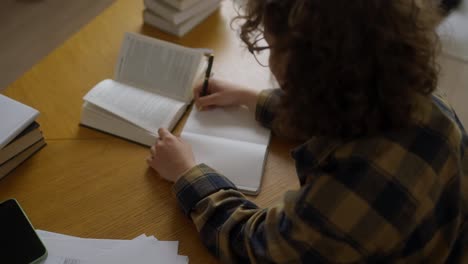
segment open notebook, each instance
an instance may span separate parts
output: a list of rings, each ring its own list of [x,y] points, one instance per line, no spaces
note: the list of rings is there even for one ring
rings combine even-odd
[[[198,162],[202,162],[207,164],[215,169],[231,180],[239,189],[248,194],[257,194],[259,191],[264,168],[270,136],[270,131],[262,127],[254,120],[253,115],[248,109],[241,107],[233,108],[217,108],[212,110],[199,112],[194,107],[184,127],[181,137],[192,145],[193,152]]]

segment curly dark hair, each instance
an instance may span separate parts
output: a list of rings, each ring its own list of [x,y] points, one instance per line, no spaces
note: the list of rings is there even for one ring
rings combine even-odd
[[[285,72],[284,81],[281,85],[285,93],[281,100],[281,104],[275,124],[282,130],[297,138],[306,138],[322,135],[340,138],[351,138],[372,135],[386,131],[404,128],[412,123],[411,114],[415,107],[415,96],[422,95],[428,97],[435,89],[437,84],[438,68],[435,59],[439,47],[435,27],[440,18],[440,9],[431,3],[436,1],[394,0],[247,0],[236,20],[241,20],[240,37],[251,51],[255,50],[256,40],[266,31],[275,39],[280,40],[281,46],[271,47],[272,53],[276,49],[286,53]]]

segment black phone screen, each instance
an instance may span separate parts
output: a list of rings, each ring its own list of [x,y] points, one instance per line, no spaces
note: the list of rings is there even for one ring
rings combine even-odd
[[[23,264],[30,263],[40,258],[46,254],[46,250],[44,246],[16,200],[11,199],[0,203],[0,263]]]

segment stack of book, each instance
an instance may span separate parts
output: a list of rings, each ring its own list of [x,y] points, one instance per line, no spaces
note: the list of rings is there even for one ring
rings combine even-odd
[[[144,22],[150,25],[158,28],[166,32],[180,37],[184,35],[210,15],[219,7],[221,0],[144,0],[145,9],[143,13]]]
[[[46,145],[42,133],[39,128],[39,124],[35,121],[39,113],[37,110],[23,104],[5,96],[0,94],[0,175],[0,179],[5,176],[44,146]]]

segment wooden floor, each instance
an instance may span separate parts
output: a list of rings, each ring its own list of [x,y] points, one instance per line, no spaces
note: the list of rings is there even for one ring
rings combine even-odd
[[[0,91],[6,87],[58,46],[64,41],[112,3],[115,0],[78,0],[74,1],[58,0],[0,0],[0,7]]]

